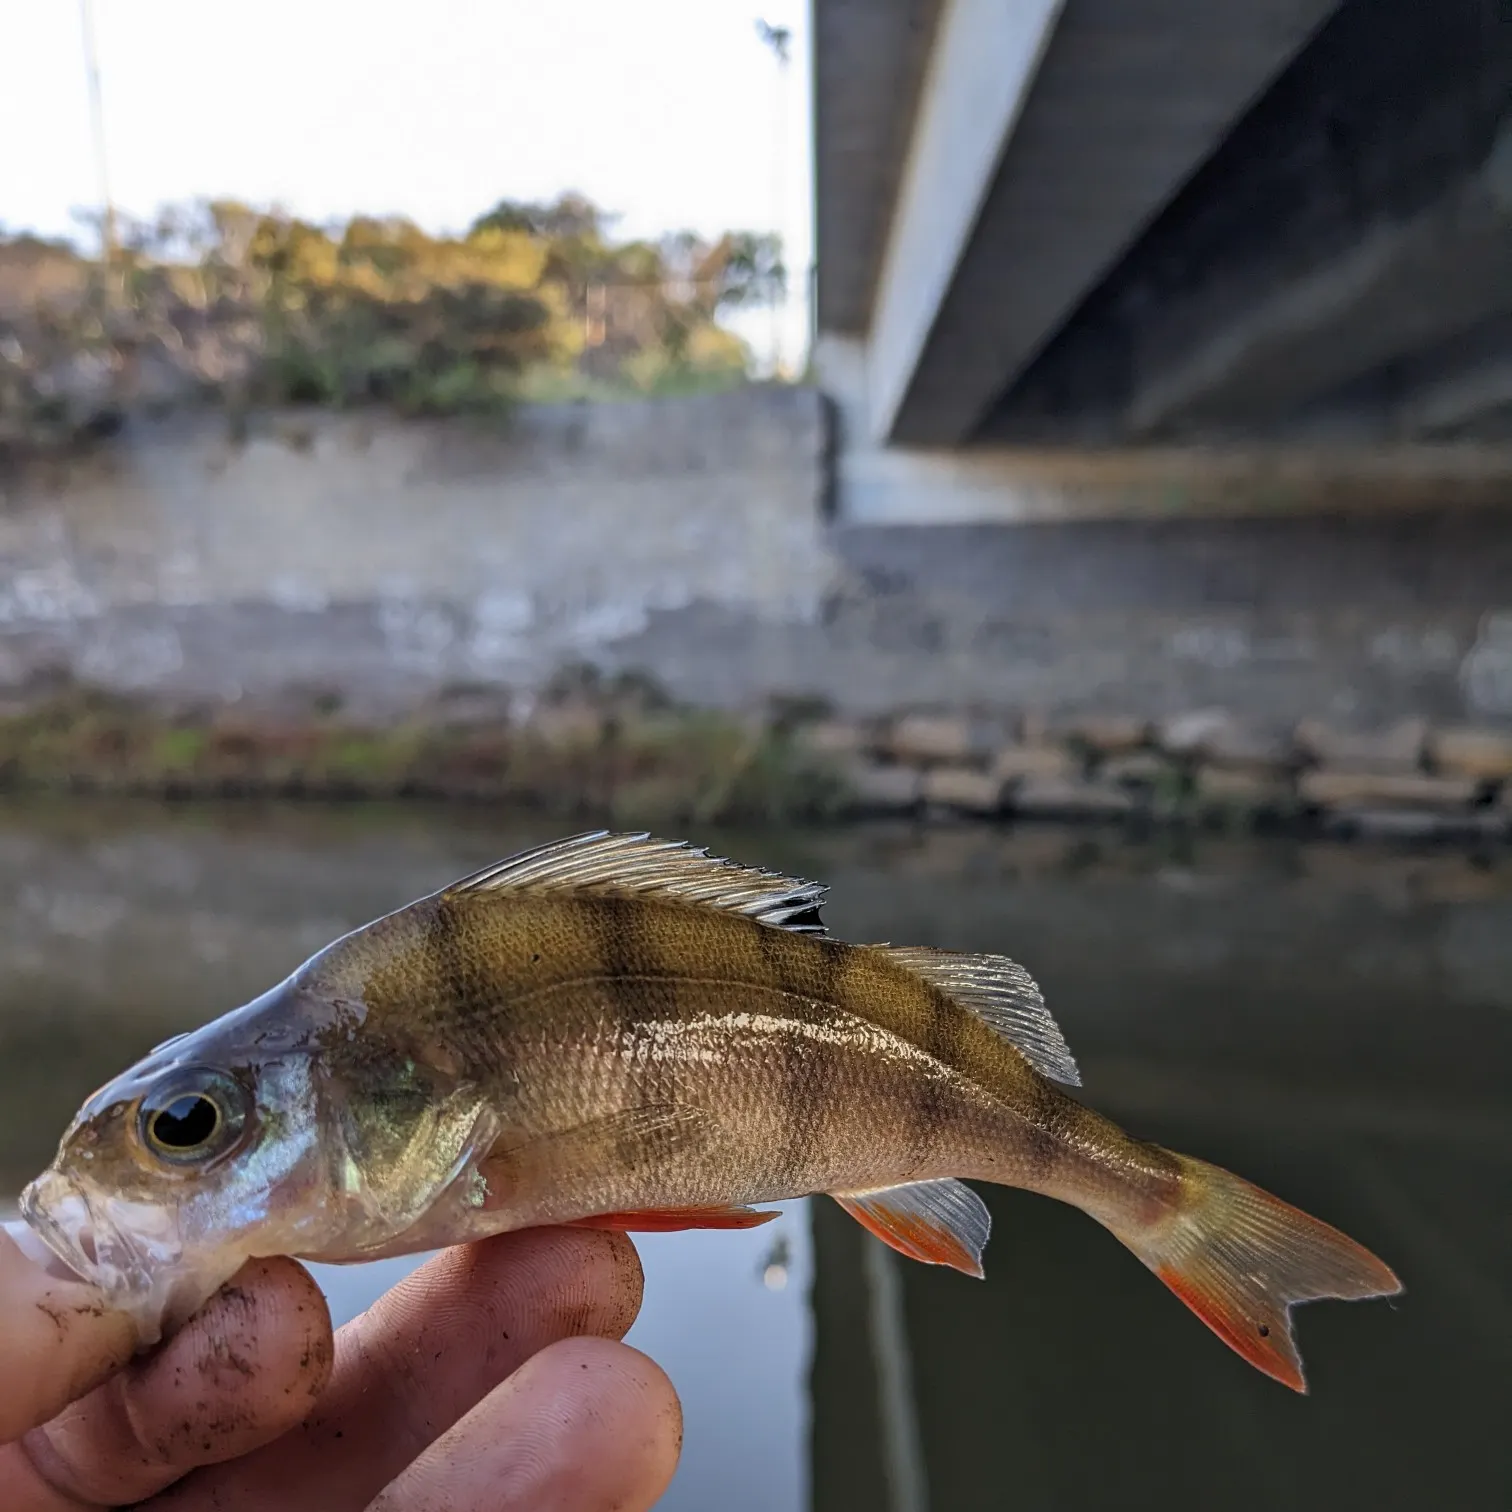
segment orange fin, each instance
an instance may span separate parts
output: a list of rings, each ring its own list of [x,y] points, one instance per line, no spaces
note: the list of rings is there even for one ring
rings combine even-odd
[[[1388,1266],[1346,1235],[1222,1169],[1188,1157],[1176,1156],[1181,1168],[1181,1195],[1176,1213],[1144,1231],[1114,1232],[1210,1329],[1254,1367],[1300,1394],[1307,1391],[1302,1362],[1294,1340],[1291,1311],[1295,1303],[1327,1298],[1356,1299],[1397,1294],[1403,1286]]]
[[[1189,1277],[1176,1269],[1157,1269],[1156,1274],[1193,1313],[1248,1363],[1297,1393],[1306,1394],[1307,1388],[1299,1353],[1296,1349],[1289,1320],[1283,1314],[1281,1323],[1254,1322],[1236,1298],[1219,1287],[1206,1287],[1202,1277]]]
[[[830,1194],[841,1207],[877,1238],[904,1255],[926,1263],[947,1265],[975,1278],[983,1278],[982,1255],[989,1237],[991,1220],[984,1202],[972,1189],[956,1179],[947,1178],[906,1184],[872,1191]]]
[[[709,1206],[680,1209],[654,1209],[589,1216],[564,1226],[570,1227],[608,1229],[626,1232],[667,1232],[697,1229],[747,1229],[769,1222],[780,1216],[780,1210],[760,1211],[747,1207],[734,1206],[730,1207]]]

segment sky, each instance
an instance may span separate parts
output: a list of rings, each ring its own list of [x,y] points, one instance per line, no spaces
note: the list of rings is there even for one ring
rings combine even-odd
[[[361,212],[405,214],[431,231],[458,230],[500,198],[547,199],[573,188],[620,215],[615,234],[650,237],[668,230],[780,229],[787,247],[794,296],[784,319],[784,352],[790,362],[806,330],[807,268],[812,258],[807,3],[799,0],[264,0],[243,6],[208,0],[92,0],[111,193],[120,209],[145,216],[164,203],[226,196],[320,220]],[[79,0],[0,0],[0,228],[82,238],[74,212],[102,202],[91,128]],[[792,61],[785,74],[757,35],[757,18],[793,30]],[[770,317],[748,329],[757,350],[770,349]]]

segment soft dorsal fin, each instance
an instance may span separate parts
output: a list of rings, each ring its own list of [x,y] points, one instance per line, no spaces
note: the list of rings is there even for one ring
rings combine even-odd
[[[527,850],[454,883],[442,891],[444,896],[528,890],[639,896],[743,914],[763,924],[801,933],[822,935],[827,931],[818,914],[827,888],[821,884],[792,878],[716,858],[686,842],[655,839],[646,834],[594,831]]]
[[[921,977],[953,1001],[984,1020],[1021,1052],[1035,1070],[1052,1080],[1079,1087],[1081,1076],[1066,1041],[1046,1006],[1038,985],[1017,962],[1000,955],[959,953],[924,947],[885,946],[877,946],[897,965]]]

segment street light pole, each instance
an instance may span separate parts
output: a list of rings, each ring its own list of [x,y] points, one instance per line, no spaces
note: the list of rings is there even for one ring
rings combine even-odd
[[[102,257],[107,268],[113,265],[117,242],[115,211],[110,189],[99,69],[94,30],[92,0],[80,0],[81,23],[99,190],[102,206]]]
[[[761,42],[772,50],[778,64],[775,80],[773,137],[774,148],[772,193],[773,197],[772,222],[780,253],[784,253],[787,101],[787,76],[790,60],[791,30],[786,27],[769,25],[765,20],[758,20],[756,26]],[[781,379],[785,369],[782,336],[782,303],[774,287],[771,308],[771,333],[773,377]]]

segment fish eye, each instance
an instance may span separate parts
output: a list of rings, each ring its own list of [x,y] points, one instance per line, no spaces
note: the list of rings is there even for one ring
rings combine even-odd
[[[138,1113],[138,1128],[145,1146],[160,1159],[175,1163],[204,1163],[225,1153],[238,1142],[245,1126],[250,1098],[240,1082],[219,1072],[199,1069],[178,1073],[142,1098]]]

